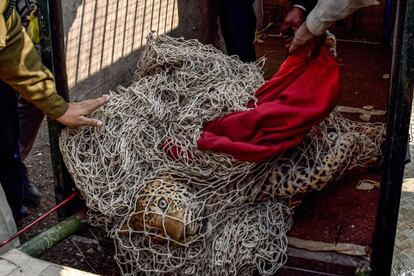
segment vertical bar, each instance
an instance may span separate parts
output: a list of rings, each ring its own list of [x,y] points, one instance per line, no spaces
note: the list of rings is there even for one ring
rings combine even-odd
[[[393,19],[392,15],[393,9],[393,5],[394,1],[392,0],[386,0],[386,7],[384,21],[384,29],[383,38],[384,42],[389,43],[390,37],[392,32],[393,24],[392,19]]]
[[[38,0],[41,37],[41,53],[43,64],[52,71],[54,75],[58,94],[62,96],[66,101],[69,101],[69,97],[66,72],[64,45],[64,37],[61,2],[60,0]],[[59,134],[62,127],[58,122],[48,119],[48,125],[51,155],[55,184],[55,197],[57,202],[60,202],[74,192],[74,186],[63,162],[59,147]],[[80,202],[74,202],[58,212],[59,219],[65,218],[77,211],[75,207]]]
[[[376,226],[373,242],[373,252],[371,262],[373,275],[391,275],[391,270],[396,232],[404,169],[404,162],[408,140],[411,109],[412,103],[414,83],[414,0],[399,0],[397,10],[397,23],[396,37],[394,46],[393,63],[388,119],[386,146],[384,156],[384,167],[381,184],[381,191],[377,215]]]

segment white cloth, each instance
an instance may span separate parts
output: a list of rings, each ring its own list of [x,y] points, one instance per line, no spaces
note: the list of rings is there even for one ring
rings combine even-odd
[[[0,242],[6,239],[12,235],[16,233],[17,229],[13,218],[12,212],[5,196],[4,190],[3,189],[1,185],[0,186]],[[15,240],[6,245],[2,247],[0,247],[0,255],[15,247],[19,246],[19,241],[17,237]]]
[[[334,22],[343,19],[347,17],[359,9],[365,7],[378,4],[378,0],[319,0],[314,8],[307,17],[306,21],[306,25],[308,29],[313,35],[318,36],[322,35],[328,28],[334,24]]]
[[[296,5],[293,5],[293,7],[296,7],[301,9],[306,12],[306,7],[303,6],[298,4],[294,4]]]

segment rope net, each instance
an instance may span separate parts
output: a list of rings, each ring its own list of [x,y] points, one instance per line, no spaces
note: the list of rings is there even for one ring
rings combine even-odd
[[[255,92],[264,82],[261,70],[263,60],[250,64],[241,63],[236,57],[228,57],[212,47],[200,44],[197,40],[186,40],[150,34],[138,64],[133,83],[128,87],[119,86],[116,91],[111,91],[111,101],[92,115],[105,123],[101,128],[64,129],[59,140],[64,160],[74,181],[88,204],[90,224],[104,227],[116,243],[116,260],[123,274],[160,273],[211,275],[251,275],[255,269],[264,275],[274,274],[286,261],[287,240],[286,233],[291,228],[292,198],[320,188],[339,177],[345,170],[379,161],[381,154],[379,146],[384,138],[384,125],[352,122],[334,112],[318,126],[313,128],[302,144],[271,160],[256,163],[240,162],[227,155],[197,151],[197,142],[204,122],[235,111],[246,110],[246,103],[254,99]]]

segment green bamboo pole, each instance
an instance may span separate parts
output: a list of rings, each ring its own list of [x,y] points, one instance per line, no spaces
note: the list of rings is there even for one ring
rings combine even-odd
[[[29,255],[34,257],[38,257],[52,247],[61,241],[85,227],[86,223],[83,220],[85,216],[84,212],[80,212],[64,220],[58,224],[35,237],[21,245],[18,249],[23,252]]]

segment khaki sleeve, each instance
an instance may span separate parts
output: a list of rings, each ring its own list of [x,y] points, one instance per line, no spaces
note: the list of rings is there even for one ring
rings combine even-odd
[[[0,50],[6,46],[6,40],[7,30],[5,22],[3,16],[0,16]],[[1,12],[1,8],[0,10]]]
[[[313,35],[317,36],[321,35],[331,26],[337,21],[343,19],[347,17],[359,9],[365,7],[378,4],[378,0],[340,0],[342,1],[334,0],[319,0],[316,5],[314,9],[308,14],[306,21],[306,25],[309,30]]]
[[[64,99],[57,94],[54,79],[52,73],[43,65],[39,56],[33,44],[21,24],[20,19],[15,10],[6,23],[7,31],[6,46],[0,50],[0,78],[16,90],[21,96],[44,112],[47,116],[53,119],[58,118],[66,112],[68,105]]]

